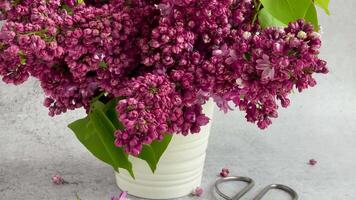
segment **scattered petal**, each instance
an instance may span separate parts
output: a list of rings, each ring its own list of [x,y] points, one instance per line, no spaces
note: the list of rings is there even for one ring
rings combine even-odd
[[[194,196],[201,197],[203,195],[204,191],[204,189],[200,187],[198,187],[192,192],[192,196]]]
[[[129,200],[127,197],[128,193],[125,191],[123,192],[122,192],[118,195],[120,196],[115,197],[117,196],[114,196],[110,199],[113,200]]]
[[[57,173],[53,175],[51,179],[52,179],[53,184],[58,185],[63,185],[65,182],[61,175],[58,173]]]
[[[222,177],[226,177],[229,176],[229,172],[230,174],[229,169],[225,168],[224,167],[220,173],[221,178]]]
[[[317,161],[314,159],[310,159],[309,161],[309,165],[313,166],[317,164]]]

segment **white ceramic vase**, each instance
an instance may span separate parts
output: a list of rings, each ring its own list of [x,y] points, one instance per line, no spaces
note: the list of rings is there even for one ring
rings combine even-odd
[[[149,199],[168,199],[181,197],[190,194],[196,187],[200,186],[204,167],[206,152],[210,131],[211,122],[202,128],[200,133],[186,136],[178,135],[174,135],[170,144],[158,164],[156,172],[153,174],[145,161],[134,157],[129,157],[133,165],[133,169],[136,179],[134,180],[127,171],[121,169],[120,173],[116,173],[116,179],[118,187],[123,191],[127,191],[131,195],[138,197]],[[204,113],[211,119],[213,115],[213,103],[210,101],[204,105]]]

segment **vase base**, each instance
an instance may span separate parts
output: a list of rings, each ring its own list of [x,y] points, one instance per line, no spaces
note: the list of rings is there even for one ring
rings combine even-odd
[[[121,178],[116,175],[117,185],[120,189],[122,191],[127,191],[129,195],[140,198],[147,199],[163,200],[172,199],[183,197],[190,195],[191,195],[192,191],[201,184],[201,176],[200,178],[186,184],[178,186],[163,187],[150,187],[142,185],[138,186],[137,184],[132,184],[132,185],[126,181],[121,182]]]

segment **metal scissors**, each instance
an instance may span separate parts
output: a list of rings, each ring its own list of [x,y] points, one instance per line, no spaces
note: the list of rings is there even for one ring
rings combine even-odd
[[[254,180],[248,177],[241,177],[235,176],[233,177],[227,177],[219,179],[215,182],[215,189],[218,195],[222,197],[227,200],[238,200],[242,197],[253,188],[255,184]],[[232,181],[236,181],[245,182],[248,184],[243,189],[234,196],[230,197],[225,194],[219,189],[219,185],[222,183],[226,182],[230,182]],[[253,200],[260,200],[271,190],[276,189],[281,190],[289,194],[292,198],[292,200],[298,200],[298,194],[291,188],[285,185],[277,184],[272,184],[267,186],[258,194],[258,195],[253,198]]]

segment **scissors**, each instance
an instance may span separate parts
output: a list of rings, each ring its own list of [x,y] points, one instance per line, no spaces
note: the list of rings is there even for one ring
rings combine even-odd
[[[226,200],[238,200],[251,190],[254,186],[255,184],[254,180],[248,177],[242,177],[236,176],[232,177],[227,177],[216,180],[215,187],[217,194],[224,198]],[[247,183],[247,186],[242,189],[239,193],[232,197],[230,197],[225,194],[219,189],[219,185],[222,183],[226,182],[230,182],[233,181],[243,182]],[[266,186],[258,195],[253,198],[253,200],[261,200],[265,194],[271,190],[276,189],[281,190],[289,194],[292,198],[292,200],[298,200],[298,194],[291,188],[285,185],[279,184],[273,184]]]

